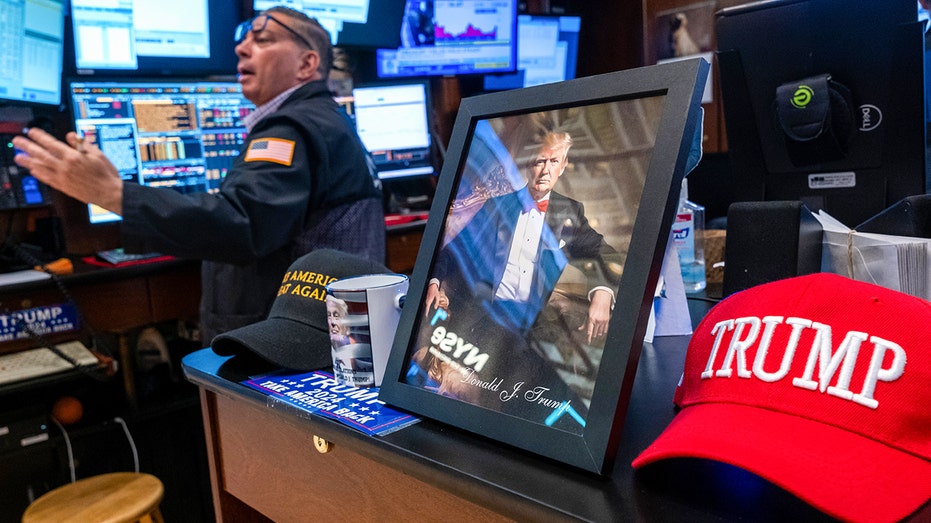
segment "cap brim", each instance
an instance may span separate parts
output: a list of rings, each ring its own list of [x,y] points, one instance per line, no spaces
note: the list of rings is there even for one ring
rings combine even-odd
[[[864,437],[818,422],[763,409],[735,404],[700,404],[684,408],[657,439],[632,462],[635,469],[667,458],[700,458],[724,462],[749,471],[779,486],[818,509],[834,517],[850,521],[898,521],[914,512],[931,498],[931,462]]]
[[[278,366],[296,370],[305,371],[321,369],[332,365],[331,345],[328,332],[316,328],[296,321],[284,318],[271,318],[218,335],[213,339],[211,347],[217,355],[227,356],[249,351]]]

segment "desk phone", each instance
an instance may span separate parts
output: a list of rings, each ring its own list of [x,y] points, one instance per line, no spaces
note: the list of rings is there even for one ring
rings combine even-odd
[[[48,188],[31,175],[29,171],[15,164],[14,158],[17,151],[12,144],[13,134],[0,134],[0,210],[44,205],[49,202]]]

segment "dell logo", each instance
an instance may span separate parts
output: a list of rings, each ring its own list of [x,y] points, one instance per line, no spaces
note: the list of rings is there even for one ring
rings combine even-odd
[[[861,122],[859,128],[860,131],[872,131],[880,126],[882,119],[882,112],[878,107],[868,104],[860,105]]]

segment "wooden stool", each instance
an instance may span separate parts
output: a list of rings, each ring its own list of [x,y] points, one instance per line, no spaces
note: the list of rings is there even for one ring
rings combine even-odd
[[[118,472],[89,477],[57,488],[41,496],[28,506],[22,518],[22,523],[63,523],[67,522],[96,523],[127,523],[140,522],[163,523],[159,507],[164,491],[162,482],[153,475],[142,473]]]

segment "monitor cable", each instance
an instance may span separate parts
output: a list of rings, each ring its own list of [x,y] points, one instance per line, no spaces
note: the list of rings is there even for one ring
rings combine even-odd
[[[133,438],[129,430],[127,423],[121,417],[117,416],[112,420],[121,425],[131,450],[133,456],[134,466],[134,471],[138,473],[140,469],[139,455]]]
[[[56,419],[52,416],[51,420],[57,427],[61,433],[65,442],[70,478],[70,482],[73,483],[77,480],[76,473],[76,464],[71,439],[69,434],[63,425]],[[133,437],[126,422],[120,417],[115,417],[112,421],[120,425],[129,445],[132,454],[134,471],[140,473],[140,463],[138,451]]]
[[[74,456],[71,441],[68,433],[62,424],[52,416],[51,420],[58,428],[62,434],[66,447],[70,476],[70,480],[72,483],[76,481],[76,469]]]

